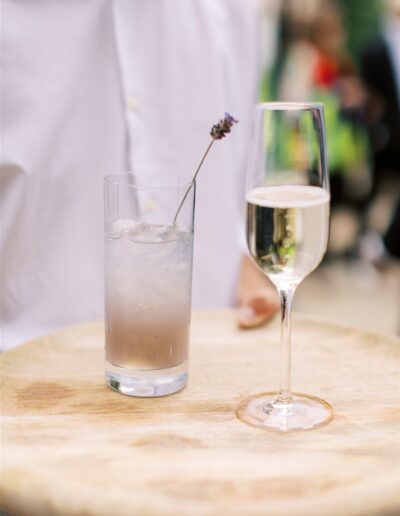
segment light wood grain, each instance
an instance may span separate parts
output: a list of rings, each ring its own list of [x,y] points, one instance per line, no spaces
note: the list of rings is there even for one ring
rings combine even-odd
[[[264,328],[246,332],[236,330],[233,312],[228,311],[194,312],[192,329],[190,385],[178,394],[156,400],[125,397],[108,389],[103,382],[103,326],[99,323],[71,328],[26,344],[2,355],[2,503],[4,509],[27,515],[224,515],[400,515],[400,338],[370,333],[306,316],[295,317],[293,348],[293,383],[295,390],[321,396],[333,405],[336,418],[327,426],[313,431],[289,434],[277,434],[246,426],[235,417],[235,406],[246,395],[276,388],[278,380],[278,321]]]

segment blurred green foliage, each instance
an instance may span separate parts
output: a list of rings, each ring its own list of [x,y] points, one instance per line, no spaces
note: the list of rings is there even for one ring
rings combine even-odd
[[[368,43],[376,37],[381,29],[382,17],[384,13],[384,0],[337,0],[340,7],[347,39],[347,48],[354,61],[358,63],[362,51]]]

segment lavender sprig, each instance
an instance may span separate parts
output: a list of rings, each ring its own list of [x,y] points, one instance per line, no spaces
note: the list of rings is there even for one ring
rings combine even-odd
[[[224,118],[220,120],[217,124],[213,125],[210,132],[212,139],[207,148],[196,170],[192,180],[187,190],[186,191],[173,220],[173,225],[175,225],[180,211],[190,191],[196,180],[198,174],[202,166],[204,161],[214,142],[223,138],[231,131],[232,126],[239,122],[235,118],[228,113],[225,113]]]
[[[231,127],[238,122],[235,118],[226,112],[224,118],[220,120],[218,124],[213,125],[210,134],[214,140],[223,139],[226,135],[226,134],[231,132]]]

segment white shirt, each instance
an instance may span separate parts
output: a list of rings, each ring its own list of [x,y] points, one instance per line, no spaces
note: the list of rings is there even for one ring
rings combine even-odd
[[[3,0],[2,83],[1,228],[1,289],[2,343],[4,350],[26,339],[63,326],[103,317],[103,175],[138,169],[173,170],[193,173],[209,141],[209,129],[228,111],[240,121],[227,138],[215,143],[199,175],[197,186],[193,283],[193,307],[232,305],[241,255],[239,232],[243,224],[244,181],[247,147],[253,106],[256,101],[259,75],[258,38],[259,4],[257,0],[159,0],[151,2],[140,0],[101,0],[45,2],[19,2]]]

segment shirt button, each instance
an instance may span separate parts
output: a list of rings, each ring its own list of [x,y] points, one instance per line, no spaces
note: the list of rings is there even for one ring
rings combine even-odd
[[[133,96],[129,96],[131,97],[128,97],[127,103],[129,110],[134,111],[136,111],[138,104],[137,98]]]

